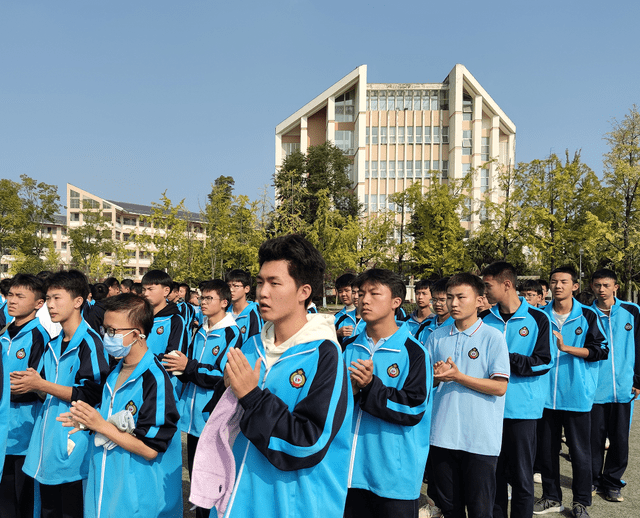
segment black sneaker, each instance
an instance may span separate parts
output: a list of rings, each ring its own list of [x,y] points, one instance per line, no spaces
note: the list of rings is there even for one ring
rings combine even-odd
[[[620,502],[624,501],[624,498],[622,497],[620,489],[608,489],[605,493],[605,499],[612,502]]]
[[[575,518],[590,518],[585,506],[582,504],[573,501],[572,506],[572,513],[574,517]]]
[[[550,500],[543,497],[536,500],[534,504],[533,513],[539,515],[550,513],[556,513],[563,512],[564,508],[561,502]]]

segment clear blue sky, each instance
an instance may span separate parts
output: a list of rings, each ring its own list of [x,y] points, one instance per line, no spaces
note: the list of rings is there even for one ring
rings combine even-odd
[[[235,193],[257,198],[259,188],[272,182],[275,125],[360,64],[368,64],[368,82],[441,82],[457,62],[465,65],[517,126],[517,161],[527,161],[582,148],[582,159],[600,176],[605,143],[601,140],[613,117],[621,119],[640,98],[638,27],[640,3],[630,0],[608,3],[585,0],[415,2],[286,0],[231,2],[214,1],[118,0],[6,1],[0,8],[0,177],[18,180],[21,173],[59,186],[63,204],[66,181],[109,199],[147,204],[158,200],[164,189],[175,203],[184,197],[191,211],[204,204],[214,178],[230,174],[236,181]]]

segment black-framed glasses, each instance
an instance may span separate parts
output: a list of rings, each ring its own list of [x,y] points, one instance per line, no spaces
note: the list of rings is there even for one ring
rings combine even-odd
[[[118,335],[117,331],[130,331],[139,329],[137,328],[109,328],[109,327],[104,329],[106,335],[107,335],[111,338],[113,338],[117,333]]]
[[[200,303],[210,303],[214,301],[218,301],[221,299],[214,299],[213,297],[207,296],[209,297],[199,297],[198,299]]]

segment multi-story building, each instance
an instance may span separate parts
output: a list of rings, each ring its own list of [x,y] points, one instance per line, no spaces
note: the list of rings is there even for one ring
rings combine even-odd
[[[442,83],[367,83],[367,65],[360,66],[337,82],[286,119],[276,127],[275,150],[275,164],[278,169],[288,154],[298,149],[304,153],[308,147],[331,141],[354,161],[349,173],[363,207],[365,216],[396,208],[389,201],[390,195],[404,190],[415,183],[422,183],[424,193],[434,181],[444,182],[464,177],[472,168],[475,172],[469,195],[469,204],[463,215],[465,228],[472,229],[482,218],[479,202],[486,196],[496,202],[501,195],[494,180],[498,167],[510,167],[515,161],[515,126],[498,105],[463,65],[457,64]]]

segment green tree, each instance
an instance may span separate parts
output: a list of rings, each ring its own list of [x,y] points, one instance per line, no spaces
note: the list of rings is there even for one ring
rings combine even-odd
[[[467,271],[472,265],[463,243],[465,231],[460,222],[460,214],[468,198],[466,192],[470,185],[472,175],[467,175],[464,179],[457,181],[449,179],[447,183],[433,182],[424,195],[421,194],[421,184],[416,183],[407,190],[413,207],[408,230],[414,241],[412,253],[414,261],[423,275],[442,277],[461,271]]]
[[[50,244],[49,239],[43,236],[43,226],[54,220],[54,216],[60,208],[59,202],[60,198],[57,192],[57,186],[39,182],[24,174],[21,177],[20,195],[23,201],[23,208],[26,224],[20,246],[21,250],[25,255],[32,254],[36,257],[44,256]]]
[[[8,179],[0,179],[0,259],[5,255],[9,255],[20,245],[24,235],[23,231],[26,225],[26,218],[23,209],[23,202],[20,196],[20,184]]]
[[[84,200],[81,214],[82,224],[68,230],[72,264],[93,279],[102,278],[109,270],[109,265],[103,263],[104,255],[113,251],[111,220],[103,215],[102,211],[98,208],[93,208],[89,200]]]
[[[208,274],[211,278],[222,277],[224,266],[223,267],[225,253],[224,246],[228,239],[230,234],[231,218],[231,208],[233,201],[233,187],[235,182],[232,177],[226,176],[221,176],[216,179],[208,196],[208,202],[203,212],[207,233],[207,244],[206,244],[208,263]]]

